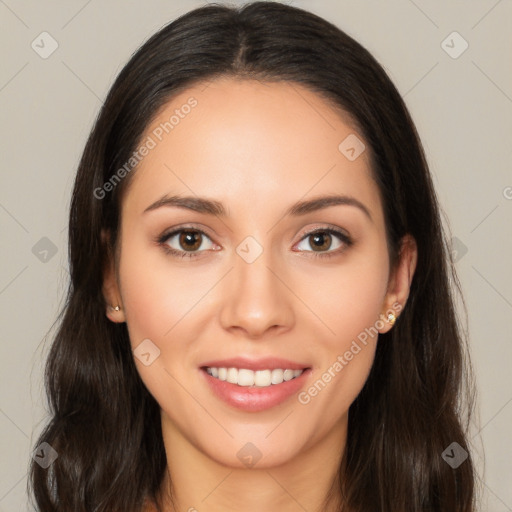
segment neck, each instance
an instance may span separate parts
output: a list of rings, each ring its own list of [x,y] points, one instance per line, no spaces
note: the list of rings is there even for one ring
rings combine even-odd
[[[233,512],[243,510],[247,512],[259,512],[263,510],[278,510],[282,512],[295,512],[303,510],[329,512],[340,510],[339,470],[346,441],[347,417],[334,427],[331,432],[317,443],[302,451],[293,458],[277,466],[258,468],[258,464],[251,468],[230,467],[220,463],[210,457],[189,441],[169,418],[162,411],[162,430],[168,465],[167,471],[161,489],[161,498],[165,512],[185,511],[190,512],[201,512],[205,510],[212,512]]]

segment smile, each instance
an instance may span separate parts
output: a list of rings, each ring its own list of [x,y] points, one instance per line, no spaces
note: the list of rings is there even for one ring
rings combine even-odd
[[[228,368],[224,367],[206,367],[206,372],[211,376],[221,381],[226,381],[229,383],[244,387],[269,387],[273,385],[278,385],[298,377],[303,373],[304,369],[267,369],[254,371],[250,369],[240,368],[240,369],[232,367]]]

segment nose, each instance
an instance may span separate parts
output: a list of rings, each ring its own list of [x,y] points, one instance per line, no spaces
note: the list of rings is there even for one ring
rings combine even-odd
[[[233,267],[224,281],[219,291],[222,295],[222,303],[220,319],[223,328],[229,331],[242,331],[244,338],[255,339],[273,337],[292,328],[295,321],[293,306],[294,296],[282,268],[273,264],[270,250],[263,250],[259,257],[250,263],[235,253],[233,259]]]

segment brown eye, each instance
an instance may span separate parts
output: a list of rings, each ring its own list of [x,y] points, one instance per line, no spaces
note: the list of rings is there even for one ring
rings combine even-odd
[[[313,256],[325,257],[334,256],[341,253],[353,244],[352,239],[346,234],[331,228],[323,228],[305,234],[298,247],[304,252],[310,252],[314,253]],[[300,244],[306,243],[312,250],[302,247],[301,249]]]
[[[165,249],[174,255],[184,257],[194,257],[199,255],[209,249],[211,249],[213,244],[208,236],[202,231],[197,229],[183,228],[164,235],[159,239],[159,243],[164,246]],[[210,247],[204,245],[205,241],[210,241]]]
[[[179,239],[179,245],[186,250],[189,250],[193,251],[198,249],[201,245],[201,235],[198,231],[186,230],[182,230]]]
[[[314,248],[315,251],[318,250],[322,251],[327,250],[330,246],[332,242],[332,238],[330,234],[325,232],[319,232],[309,235],[311,241],[310,246]]]

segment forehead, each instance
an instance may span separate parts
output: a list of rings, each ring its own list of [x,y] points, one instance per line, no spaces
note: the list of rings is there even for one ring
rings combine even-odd
[[[264,82],[223,77],[210,82],[196,84],[173,97],[159,112],[145,131],[142,139],[150,148],[137,166],[123,205],[129,204],[140,212],[152,201],[165,193],[208,196],[234,206],[246,206],[248,200],[256,209],[282,203],[284,207],[298,199],[327,192],[348,194],[368,203],[371,208],[380,207],[377,187],[372,178],[369,152],[361,134],[349,116],[324,98],[299,84],[287,82]]]

